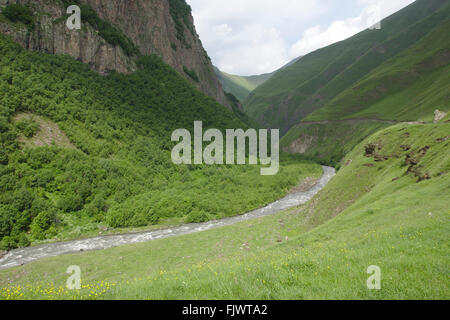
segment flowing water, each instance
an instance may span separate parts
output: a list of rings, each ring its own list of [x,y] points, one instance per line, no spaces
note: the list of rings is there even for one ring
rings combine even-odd
[[[0,269],[4,269],[21,265],[43,258],[84,251],[99,250],[105,249],[122,245],[150,241],[175,236],[199,232],[216,228],[235,224],[239,222],[253,219],[274,214],[280,211],[306,203],[323,188],[332,179],[335,174],[335,168],[323,166],[324,174],[316,184],[308,191],[292,193],[281,199],[264,207],[242,215],[222,219],[203,223],[192,224],[188,224],[176,227],[147,232],[128,234],[100,236],[93,238],[63,242],[46,244],[12,250],[0,259]]]

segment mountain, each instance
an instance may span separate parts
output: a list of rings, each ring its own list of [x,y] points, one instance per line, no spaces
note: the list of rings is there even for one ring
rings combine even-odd
[[[19,5],[12,4],[1,7],[0,22],[3,29],[0,38],[0,251],[51,239],[58,240],[97,235],[108,230],[116,232],[194,222],[199,222],[244,213],[262,206],[286,194],[310,169],[319,166],[299,161],[283,161],[278,176],[266,177],[260,175],[260,166],[176,166],[171,159],[171,151],[175,144],[171,138],[173,131],[182,128],[193,131],[194,121],[202,120],[204,129],[249,128],[238,104],[232,103],[233,112],[199,90],[196,83],[186,78],[155,54],[144,55],[135,51],[135,43],[125,37],[123,32],[97,17],[96,11],[83,11],[91,14],[81,31],[59,39],[59,32],[67,33],[56,28],[47,34],[47,27],[61,22],[51,20],[62,12],[63,4],[56,1],[41,3],[49,14],[33,9],[36,2],[23,2]],[[141,2],[97,2],[99,12],[127,12]],[[138,40],[148,36],[138,17],[126,22],[143,33],[134,35]],[[165,1],[147,2],[156,6],[155,14],[164,8]],[[90,25],[102,25],[97,34]],[[177,59],[196,60],[180,54]],[[100,39],[100,33],[116,45]],[[51,21],[45,27],[41,22],[47,18]],[[95,58],[84,54],[97,51]],[[190,52],[186,47],[178,52]],[[54,31],[54,37],[45,38]]]
[[[321,157],[342,157],[345,152],[335,155],[321,155],[322,150],[313,150],[321,139],[325,129],[315,127],[326,126],[325,122],[334,120],[327,135],[329,145],[340,145],[339,139],[346,135],[349,140],[359,141],[372,132],[390,121],[410,121],[422,119],[431,119],[436,108],[449,109],[446,100],[447,69],[449,60],[449,52],[448,39],[444,38],[448,30],[448,21],[450,16],[449,0],[418,0],[411,5],[383,20],[381,30],[366,30],[348,39],[310,53],[297,62],[279,72],[252,92],[244,102],[244,108],[247,113],[265,127],[280,128],[285,135],[293,126],[316,126],[305,130],[294,128],[285,144],[285,148],[292,150],[296,149],[295,144],[299,145],[297,149],[310,155],[317,153]],[[337,133],[335,129],[336,120],[348,120],[354,119],[337,125],[347,127]],[[311,132],[310,137],[300,136],[306,131]],[[384,120],[388,121],[374,124],[374,120]],[[351,136],[353,131],[357,131],[357,135]],[[305,141],[295,141],[299,137]],[[345,151],[352,150],[350,145]],[[368,130],[367,125],[373,128]]]
[[[303,121],[291,128],[281,141],[284,151],[307,153],[336,164],[343,155],[349,152],[363,138],[378,130],[399,122],[435,122],[435,113],[445,121],[450,109],[449,105],[450,43],[449,39],[446,35],[450,27],[450,20],[446,21],[410,48],[377,68],[350,88],[345,90],[324,107],[319,109],[308,116]]]
[[[225,72],[221,71],[216,67],[214,67],[215,72],[225,92],[233,94],[237,98],[241,101],[244,101],[251,92],[271,78],[275,73],[289,66],[302,58],[300,57],[293,60],[281,68],[273,72],[259,75],[249,76],[242,76],[229,74]]]
[[[141,299],[211,300],[294,299],[379,300],[449,299],[448,268],[450,138],[449,83],[450,37],[449,1],[420,0],[382,22],[383,30],[367,30],[348,40],[317,51],[286,67],[253,91],[248,99],[282,101],[281,105],[263,109],[257,120],[284,127],[283,149],[294,154],[282,153],[279,174],[261,177],[260,166],[238,165],[174,165],[171,159],[173,129],[193,129],[193,121],[202,119],[204,128],[248,128],[251,123],[235,96],[226,92],[232,111],[197,89],[195,72],[186,68],[187,78],[157,55],[136,54],[135,43],[89,10],[89,25],[103,25],[98,32],[115,44],[109,48],[125,55],[131,69],[116,73],[96,68],[104,64],[83,63],[80,57],[26,49],[29,42],[16,43],[18,31],[39,40],[42,26],[33,22],[44,17],[26,5],[5,5],[0,13],[0,24],[9,26],[0,39],[0,299],[96,300]],[[110,245],[110,234],[125,233],[140,242],[101,250],[92,250],[92,243]],[[76,281],[77,274],[83,279],[81,289],[71,290],[68,279]],[[114,2],[118,11],[134,5],[136,1]],[[235,216],[259,207],[261,215]],[[322,170],[317,160],[337,166]],[[43,244],[22,250],[3,251],[32,244]],[[12,256],[26,264],[11,266]],[[76,44],[80,50],[90,49],[84,42]],[[45,243],[80,238],[84,240],[59,243]],[[78,269],[68,278],[68,265]],[[68,249],[76,253],[50,256]],[[123,240],[128,235],[118,235],[112,242]],[[285,210],[281,203],[297,204]],[[290,193],[275,205],[265,206]],[[27,264],[31,255],[40,259]],[[174,318],[182,310],[173,308]],[[143,232],[153,230],[154,238]],[[41,2],[55,5],[56,0]],[[215,219],[214,223],[196,224]]]
[[[0,32],[11,36],[26,49],[55,54],[67,54],[90,65],[92,69],[103,74],[113,71],[129,73],[137,69],[136,60],[141,55],[156,54],[207,95],[214,98],[220,103],[225,105],[229,104],[214,71],[209,57],[204,49],[196,32],[190,8],[184,0],[168,0],[152,1],[140,0],[124,2],[120,0],[57,0],[53,1],[37,0],[1,0],[0,9],[17,3],[28,8],[32,17],[31,21],[21,21],[17,18],[14,24],[3,16],[0,20]],[[65,27],[67,17],[66,7],[75,4],[81,6],[82,30],[72,31]]]
[[[243,101],[250,93],[252,91],[261,84],[268,80],[272,74],[267,74],[259,76],[254,76],[248,77],[229,74],[221,71],[216,67],[214,67],[215,72],[218,78],[221,83],[224,90],[226,92],[233,94],[239,101]]]

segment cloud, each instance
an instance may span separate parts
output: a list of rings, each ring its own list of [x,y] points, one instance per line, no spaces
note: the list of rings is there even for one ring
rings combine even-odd
[[[359,16],[343,20],[333,22],[329,27],[323,29],[319,24],[304,31],[303,37],[291,46],[289,54],[291,58],[293,58],[304,55],[318,49],[348,38],[368,28],[373,26],[384,18],[399,10],[407,5],[411,4],[415,0],[398,0],[394,1],[388,0],[358,0],[364,7]]]
[[[285,38],[289,31],[289,24],[304,24],[323,12],[323,7],[319,6],[319,0],[285,0],[281,2],[272,0],[187,0],[193,9],[193,13],[197,30],[207,50],[213,61],[221,70],[231,73],[247,75],[258,74],[273,71],[289,61],[287,53],[289,45]]]
[[[302,0],[226,0],[187,0],[192,7],[197,30],[204,45],[212,59],[214,64],[224,71],[235,74],[250,75],[271,72],[297,57],[349,37],[365,29],[378,20],[391,14],[415,0]]]
[[[289,53],[290,57],[294,58],[296,57],[305,55],[315,50],[348,38],[365,28],[360,27],[362,23],[360,17],[352,19],[349,19],[345,21],[337,21],[332,23],[326,30],[322,30],[320,26],[317,26],[307,29],[304,33],[302,38],[291,46]]]
[[[228,25],[222,24],[212,29],[212,33],[215,39],[209,39],[209,44],[214,48],[219,48],[213,52],[215,63],[223,70],[230,73],[239,74],[258,74],[278,68],[280,63],[286,61],[286,45],[279,32],[276,28],[272,28],[259,24],[244,25],[242,29],[236,31]]]

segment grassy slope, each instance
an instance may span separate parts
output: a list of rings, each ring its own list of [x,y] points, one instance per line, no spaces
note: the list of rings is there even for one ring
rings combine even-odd
[[[366,30],[346,40],[316,51],[307,55],[297,62],[277,74],[254,91],[244,103],[246,112],[263,125],[273,127],[280,127],[284,132],[311,113],[327,104],[339,94],[354,84],[386,61],[405,50],[423,37],[436,26],[447,18],[449,7],[447,1],[439,0],[428,1],[418,0],[410,6],[383,20],[383,28],[379,30]],[[434,13],[440,10],[439,14]]]
[[[213,127],[221,129],[245,127],[230,111],[196,89],[157,57],[141,58],[141,69],[131,75],[113,74],[106,76],[97,75],[86,66],[66,56],[56,56],[26,51],[5,36],[0,36],[0,139],[0,244],[3,249],[47,239],[59,240],[97,234],[106,227],[144,227],[152,224],[169,225],[182,223],[186,220],[204,220],[243,213],[273,201],[287,193],[307,170],[316,170],[320,166],[288,160],[283,165],[279,175],[262,178],[258,166],[174,166],[169,153],[174,144],[170,141],[172,131],[179,128],[191,129],[195,120],[202,120],[205,127]],[[14,120],[17,115],[24,112],[36,115],[36,119],[61,129],[70,141],[70,149],[62,144],[39,146],[19,144],[22,139]],[[30,231],[33,222],[41,213],[48,214],[47,222]]]
[[[221,71],[217,68],[214,68],[217,76],[221,82],[223,87],[224,91],[232,94],[242,101],[255,89],[260,85],[269,79],[272,75],[272,73],[255,76],[242,76],[229,74]]]
[[[389,122],[349,120],[350,121],[323,123],[301,123],[293,128],[282,138],[280,142],[284,151],[292,153],[302,153],[302,150],[295,146],[307,143],[307,148],[303,155],[320,162],[338,167],[343,156],[349,152],[360,142],[373,133],[393,124]]]
[[[310,121],[326,119],[366,118],[409,121],[416,120],[433,120],[432,114],[437,109],[449,111],[449,94],[448,85],[450,78],[450,40],[446,33],[450,28],[450,14],[447,21],[434,29],[427,35],[410,48],[384,63],[364,77],[353,86],[343,92],[325,106],[307,117],[304,121]]]
[[[288,299],[311,299],[324,298],[349,299],[448,299],[450,295],[448,277],[449,256],[448,233],[450,229],[448,217],[450,204],[448,199],[450,159],[450,124],[411,125],[401,124],[380,131],[357,146],[344,160],[349,165],[342,168],[328,186],[306,205],[272,216],[202,233],[116,248],[99,252],[92,252],[47,259],[21,267],[0,272],[1,296],[5,298],[138,298],[165,299],[169,298]],[[82,267],[84,288],[79,292],[69,292],[64,289],[67,267],[74,264]],[[371,265],[378,265],[382,271],[382,290],[372,292],[366,288],[367,268]],[[375,162],[373,158],[364,156],[365,146],[374,142],[382,147],[380,154],[387,157],[387,161]],[[406,154],[411,154],[418,162],[416,173],[420,176],[427,173],[432,179],[419,182],[414,173],[407,173]],[[424,155],[419,151],[426,146],[430,147]],[[405,152],[401,145],[410,147]]]
[[[283,138],[281,144],[287,149],[292,149],[292,143],[304,139],[309,136],[314,136],[317,142],[306,151],[307,155],[315,157],[327,162],[336,163],[361,140],[388,124],[384,122],[364,121],[359,121],[355,124],[348,124],[353,121],[333,122],[335,121],[355,119],[372,119],[406,121],[432,121],[435,109],[447,112],[450,110],[448,84],[450,80],[450,41],[447,35],[447,31],[450,27],[450,19],[433,29],[430,33],[408,49],[383,63],[351,87],[343,92],[325,106],[307,116],[305,120],[292,128]],[[329,123],[308,125],[308,121],[322,121],[325,120],[334,120]]]
[[[245,100],[251,92],[264,83],[270,79],[274,75],[279,71],[293,64],[303,57],[298,57],[285,65],[279,69],[270,73],[263,74],[259,75],[249,76],[242,76],[229,74],[221,71],[216,67],[214,67],[214,71],[222,84],[224,91],[232,94],[240,100],[241,102]]]

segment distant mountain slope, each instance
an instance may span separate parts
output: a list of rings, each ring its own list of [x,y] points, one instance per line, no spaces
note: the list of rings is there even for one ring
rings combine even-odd
[[[436,109],[447,110],[450,104],[450,39],[449,35],[450,27],[450,14],[448,19],[432,30],[424,37],[411,47],[385,62],[368,74],[355,84],[342,92],[326,105],[306,117],[305,121],[310,121],[326,119],[371,118],[375,119],[411,121],[418,120],[424,120],[429,121],[433,119],[433,113]],[[430,19],[438,19],[435,15]]]
[[[232,94],[236,97],[241,101],[245,100],[251,92],[271,78],[274,74],[283,69],[298,61],[302,57],[298,57],[287,64],[281,68],[273,72],[259,75],[249,76],[242,76],[229,74],[220,70],[216,67],[214,67],[215,72],[219,80],[222,84],[224,91]]]
[[[382,30],[366,30],[346,40],[316,51],[305,56],[301,60],[282,70],[252,92],[244,103],[244,109],[251,117],[266,127],[280,128],[284,134],[292,127],[315,111],[325,106],[327,111],[333,109],[331,101],[373,72],[384,63],[400,54],[428,35],[432,30],[449,19],[449,0],[417,0],[416,2],[382,21]],[[327,120],[326,116],[318,112],[312,119]],[[346,117],[349,111],[360,111],[362,108],[340,107],[346,110]],[[332,117],[339,118],[339,112]],[[391,94],[395,89],[387,89]],[[382,84],[389,87],[390,83]]]
[[[282,140],[282,145],[285,151],[305,153],[331,163],[337,163],[343,155],[350,151],[360,140],[374,132],[395,122],[433,121],[436,109],[447,114],[450,110],[450,38],[448,34],[450,27],[450,19],[447,19],[411,47],[382,64],[321,108],[309,115],[305,119],[289,130]],[[437,19],[441,13],[437,13],[432,19]]]

